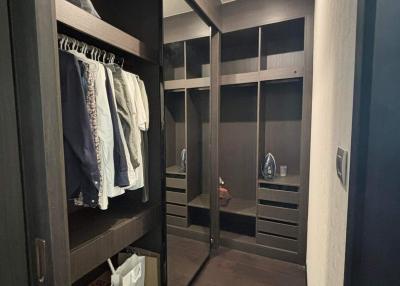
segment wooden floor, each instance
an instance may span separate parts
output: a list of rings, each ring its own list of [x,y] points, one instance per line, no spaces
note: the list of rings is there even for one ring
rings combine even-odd
[[[168,280],[168,286],[186,286],[194,276],[208,256],[209,250],[208,244],[195,240],[180,237],[173,235],[167,235],[167,258]]]
[[[229,249],[221,248],[219,252],[218,256],[212,258],[207,264],[194,283],[193,286],[260,286],[306,286],[306,275],[303,267],[293,264],[279,261],[260,256]]]

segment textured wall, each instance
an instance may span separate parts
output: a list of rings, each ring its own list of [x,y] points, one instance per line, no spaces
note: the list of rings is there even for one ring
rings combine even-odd
[[[311,150],[310,185],[309,205],[307,258],[308,286],[338,286],[343,285],[346,231],[348,196],[348,186],[343,187],[336,176],[335,165],[335,156],[337,147],[341,146],[350,151],[355,57],[355,49],[357,0],[316,0],[315,9],[315,36],[314,59],[313,102]]]

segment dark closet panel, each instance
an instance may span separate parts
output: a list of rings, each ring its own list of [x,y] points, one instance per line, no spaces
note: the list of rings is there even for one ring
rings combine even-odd
[[[209,199],[209,187],[210,171],[209,167],[210,161],[210,155],[209,134],[210,130],[209,112],[210,94],[208,89],[202,90],[188,90],[188,163],[191,174],[188,175],[189,183],[189,192],[194,192],[189,197],[189,203],[196,196],[203,194]],[[193,182],[190,182],[190,175],[193,179]]]
[[[28,285],[28,259],[26,255],[26,239],[24,215],[24,208],[18,136],[17,115],[14,88],[14,84],[10,38],[8,7],[6,1],[1,1],[0,6],[0,88],[1,92],[0,101],[0,178],[2,192],[2,197],[0,201],[0,285]]]
[[[210,35],[210,27],[204,23],[198,15],[194,11],[186,13],[168,17],[163,19],[164,27],[164,44],[198,38],[205,37]]]
[[[125,0],[113,1],[111,6],[109,0],[92,0],[94,7],[102,19],[107,22],[144,42],[147,46],[152,47],[157,50],[159,46],[159,41],[161,37],[162,30],[160,30],[160,20],[162,19],[161,0],[143,1],[135,1]]]
[[[288,168],[288,174],[298,175],[300,171],[301,132],[302,114],[302,91],[303,87],[301,78],[295,81],[271,82],[264,82],[261,84],[260,121],[261,128],[266,128],[260,132],[265,136],[260,138],[261,151],[259,161],[261,164],[266,153],[271,152],[275,157],[277,164],[277,172],[279,172],[279,165],[286,165]]]
[[[243,73],[256,72],[258,71],[258,56],[259,50],[258,46],[259,36],[259,28],[250,28],[252,29],[241,30],[224,34],[222,35],[221,48],[221,74],[223,75]]]
[[[185,96],[185,91],[173,91],[171,92],[165,92],[165,115],[166,137],[166,162],[167,168],[174,166],[178,166],[179,170],[181,159],[181,152],[186,146],[186,133]]]
[[[260,66],[261,70],[294,67],[304,67],[304,18],[299,19],[282,22],[265,26],[261,28],[261,35],[262,43],[261,41]]]
[[[210,76],[210,37],[204,37],[202,38],[194,39],[186,42],[186,71],[187,79],[194,78],[201,78]]]
[[[37,238],[45,241],[45,255],[42,261],[46,267],[44,285],[63,285],[70,284],[70,275],[65,182],[61,112],[61,105],[56,35],[56,25],[54,1],[30,1],[18,0],[9,1],[12,35],[16,93],[21,148],[24,197],[26,205],[27,230],[28,234],[28,252],[30,259],[31,279],[29,284],[36,285],[43,277],[37,264],[36,247]]]
[[[220,218],[219,213],[219,193],[215,190],[219,190],[219,152],[220,148],[219,143],[220,113],[221,87],[220,89],[221,79],[221,33],[213,27],[211,29],[210,58],[210,91],[211,95],[210,100],[210,146],[211,150],[210,155],[210,206],[211,228],[210,227],[211,248],[214,254],[220,245],[220,226],[219,222]]]
[[[255,201],[256,196],[254,190],[255,185],[254,178],[256,162],[256,150],[257,118],[257,85],[250,85],[248,86],[234,86],[222,87],[221,92],[221,104],[220,135],[220,175],[223,179],[227,188],[231,191],[233,198],[238,198],[242,199]]]
[[[164,80],[168,81],[173,80],[186,79],[185,62],[185,42],[176,42],[174,43],[169,43],[164,46],[164,56],[163,54],[164,61],[163,65],[164,75]]]
[[[196,197],[200,194],[201,190],[201,162],[202,158],[201,149],[201,135],[202,133],[200,121],[200,117],[201,115],[197,112],[194,100],[194,91],[188,90],[186,99],[187,101],[187,153],[187,165],[188,163],[187,170],[188,186],[187,190],[188,198],[188,203],[192,201]]]
[[[252,0],[250,6],[248,1],[244,0],[238,0],[224,6],[222,10],[222,16],[224,20],[223,25],[223,31],[228,32],[251,27],[260,26],[273,23],[306,16],[313,16],[314,6],[314,0],[256,0]]]

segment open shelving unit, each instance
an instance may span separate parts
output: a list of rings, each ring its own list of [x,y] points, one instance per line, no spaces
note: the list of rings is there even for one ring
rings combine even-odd
[[[187,148],[187,129],[186,124],[187,120],[186,115],[186,90],[181,91],[176,90],[172,91],[167,91],[165,95],[165,127],[166,149],[166,177],[167,219],[167,223],[182,226],[187,226],[187,170],[184,169],[181,164],[181,155],[183,150]]]
[[[209,88],[210,84],[210,37],[201,37],[178,42],[164,44],[164,76],[165,80],[164,84],[166,90],[192,89],[199,88]]]
[[[309,103],[309,97],[304,98],[306,69],[305,55],[306,39],[306,17],[300,17],[222,34],[221,39],[221,79],[219,141],[219,173],[232,197],[227,206],[220,206],[220,224],[222,245],[299,263],[302,259],[305,227],[303,193],[307,191],[303,186],[302,163],[306,127],[309,121],[303,120],[304,105]],[[170,225],[169,230],[183,236],[186,228],[189,237],[203,239],[210,225],[200,218],[210,214],[210,199],[208,190],[199,191],[202,185],[199,181],[190,181],[190,176],[188,172],[188,190],[194,190],[195,196],[189,195],[186,203],[188,220],[185,227]],[[264,157],[269,151],[276,157],[278,173],[280,165],[287,165],[288,175],[282,178],[279,173],[272,180],[265,180],[260,173]],[[204,57],[192,58],[197,56],[192,51],[195,40],[185,42],[185,65],[189,66],[192,61],[207,62]],[[188,101],[187,116],[188,120],[187,140],[196,142],[198,126],[190,124],[192,113],[196,114]],[[196,71],[186,68],[186,78],[203,76],[198,67]],[[201,147],[191,149],[188,144],[188,151],[198,151]],[[188,155],[188,166],[192,159]]]
[[[221,84],[224,85],[235,84],[254,83],[258,81],[259,73],[259,27],[231,32],[222,35],[221,40]]]
[[[220,152],[219,156],[220,168],[220,176],[225,183],[224,187],[230,191],[232,198],[227,207],[220,207],[220,211],[233,210],[232,213],[238,216],[246,216],[249,224],[254,224],[256,215],[256,195],[254,191],[254,174],[256,170],[257,120],[257,84],[249,84],[245,85],[225,86],[221,88],[220,119],[219,138],[220,136]],[[226,229],[231,222],[231,218],[226,221],[221,219],[220,226],[222,230]]]
[[[233,85],[249,83],[256,83],[261,81],[280,80],[303,77],[304,73],[304,18],[300,18],[248,29],[230,32],[222,36],[222,67],[221,85]]]
[[[87,275],[102,265],[106,265],[106,261],[128,246],[138,244],[142,247],[156,252],[163,256],[162,235],[162,215],[161,211],[162,199],[160,192],[161,186],[161,174],[157,165],[161,161],[160,113],[159,86],[160,82],[159,69],[160,65],[159,52],[161,9],[157,12],[157,8],[161,7],[153,1],[133,4],[127,1],[110,4],[108,0],[97,0],[92,2],[101,19],[64,0],[55,0],[56,6],[57,31],[125,58],[124,69],[139,75],[144,80],[149,97],[150,119],[150,128],[148,132],[149,142],[149,158],[152,165],[148,170],[150,179],[150,202],[141,204],[141,191],[128,191],[123,196],[111,199],[107,210],[103,211],[95,209],[82,208],[69,206],[68,211],[68,225],[71,273],[71,283],[79,283]],[[143,15],[147,15],[146,28],[139,24],[144,20]],[[131,9],[134,4],[136,9]]]
[[[167,221],[168,225],[172,225],[186,227],[190,224],[189,209],[191,207],[190,202],[202,196],[209,194],[208,186],[209,178],[209,158],[210,154],[209,149],[209,115],[210,93],[208,88],[192,88],[194,89],[174,90],[166,91],[165,110],[167,165],[166,173],[167,175],[166,187],[167,207]],[[187,151],[187,162],[186,171],[181,168],[181,153],[185,147]],[[204,206],[209,208],[209,203],[205,201]]]

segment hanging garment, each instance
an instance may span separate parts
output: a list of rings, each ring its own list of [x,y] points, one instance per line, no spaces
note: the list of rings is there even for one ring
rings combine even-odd
[[[82,66],[83,76],[82,82],[87,84],[82,86],[86,87],[85,94],[85,99],[86,107],[88,112],[91,134],[95,149],[98,168],[100,173],[99,188],[99,195],[101,191],[103,179],[101,170],[100,147],[100,142],[97,130],[98,129],[96,101],[95,84],[95,80],[97,73],[96,67],[90,65],[79,60],[80,66]],[[75,200],[75,205],[85,205],[82,196]]]
[[[149,172],[148,167],[149,169],[148,161],[149,163],[148,144],[148,134],[147,132],[149,128],[150,122],[149,107],[148,98],[144,83],[141,79],[137,79],[140,87],[140,92],[145,113],[145,122],[144,127],[141,131],[141,135],[142,142],[141,146],[143,159],[143,165],[142,163],[143,170],[144,184],[143,189],[143,196],[142,201],[145,202],[149,201]]]
[[[142,143],[142,137],[141,130],[146,130],[146,115],[145,108],[143,103],[139,84],[138,83],[136,75],[126,72],[125,73],[127,77],[129,90],[131,91],[133,100],[129,103],[133,104],[132,110],[135,110],[134,119],[135,124],[134,127],[135,140],[134,143],[136,146],[135,148],[139,150],[138,154],[138,158],[139,166],[135,170],[137,178],[136,182],[127,189],[130,190],[136,190],[144,187],[144,170],[143,166]]]
[[[129,187],[136,179],[136,178],[132,164],[130,158],[129,151],[122,126],[122,124],[119,116],[117,116],[118,127],[120,131],[122,144],[123,144],[124,152],[126,160],[127,165],[129,184],[128,183]],[[114,66],[110,66],[112,67],[107,67],[106,70],[108,74],[110,82],[114,104],[116,106],[117,106],[116,99],[115,100],[114,80],[112,71],[114,68]],[[125,189],[117,186],[115,186],[113,190],[107,195],[110,197],[114,197],[119,196],[125,193]]]
[[[112,75],[110,77],[110,70],[106,67],[106,86],[108,102],[110,109],[113,128],[114,140],[114,150],[113,154],[114,158],[115,178],[114,186],[122,187],[126,187],[130,185],[128,175],[128,170],[124,147],[122,142],[122,138],[123,134],[120,131],[117,111],[110,79]],[[108,195],[110,196],[110,192]]]
[[[106,86],[106,80],[105,69],[103,65],[97,63],[98,65],[98,73],[95,81],[97,114],[98,124],[98,133],[100,141],[100,153],[101,165],[100,169],[102,180],[99,195],[99,205],[100,209],[104,210],[108,208],[108,195],[114,188],[115,177],[114,158],[114,138],[110,107],[108,101]]]
[[[103,180],[103,173],[101,167],[101,153],[100,140],[98,132],[97,106],[97,102],[95,82],[97,77],[99,67],[97,62],[87,58],[84,54],[79,52],[75,50],[70,50],[65,51],[73,55],[78,62],[81,68],[81,78],[82,86],[84,89],[86,107],[88,112],[90,125],[91,134],[95,149],[98,169],[100,175],[98,185],[98,194],[100,198],[102,196]],[[87,206],[84,201],[82,192],[78,197],[74,199],[75,205],[82,206]]]
[[[115,96],[117,104],[117,110],[120,117],[124,133],[128,148],[131,161],[133,168],[137,168],[139,166],[139,162],[138,158],[140,151],[136,143],[137,138],[134,136],[138,136],[135,131],[137,127],[135,104],[132,102],[134,99],[134,92],[130,83],[127,73],[120,68],[116,68],[113,72],[114,84]]]
[[[66,186],[69,199],[77,198],[81,195],[84,204],[91,207],[96,207],[98,203],[98,196],[100,184],[100,173],[98,167],[94,141],[92,136],[88,111],[86,110],[85,94],[82,87],[80,66],[73,55],[60,50],[59,54],[61,95],[64,142],[64,150],[66,181]]]

